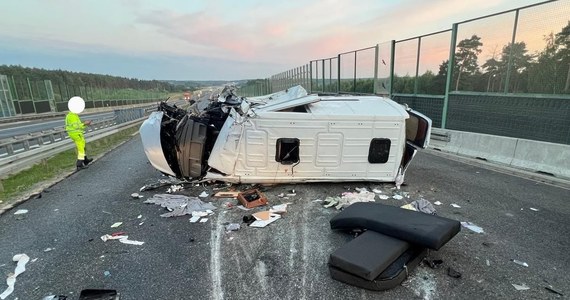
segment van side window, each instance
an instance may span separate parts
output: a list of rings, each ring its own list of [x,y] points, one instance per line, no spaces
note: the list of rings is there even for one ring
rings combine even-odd
[[[369,163],[385,163],[388,161],[391,143],[391,139],[381,138],[373,138],[370,144],[368,158]]]
[[[299,139],[295,138],[278,138],[276,144],[276,151],[275,160],[280,163],[284,165],[289,165],[294,164],[299,162],[299,147],[300,143]]]

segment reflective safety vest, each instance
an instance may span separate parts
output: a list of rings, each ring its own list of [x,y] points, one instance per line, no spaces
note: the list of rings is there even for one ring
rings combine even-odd
[[[70,135],[82,133],[84,132],[85,125],[81,122],[81,121],[78,114],[71,112],[70,112],[66,115],[65,122],[65,128],[69,136]]]

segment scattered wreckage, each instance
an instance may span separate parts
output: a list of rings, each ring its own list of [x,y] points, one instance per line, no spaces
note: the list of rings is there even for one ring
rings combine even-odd
[[[309,94],[299,85],[286,90],[260,97],[237,97],[234,87],[225,87],[217,99],[200,101],[192,105],[188,111],[162,103],[141,126],[140,132],[146,156],[153,166],[163,173],[185,179],[202,179],[238,183],[326,182],[345,181],[369,181],[401,183],[406,170],[417,151],[428,146],[431,129],[431,119],[385,97],[356,95],[329,95]]]

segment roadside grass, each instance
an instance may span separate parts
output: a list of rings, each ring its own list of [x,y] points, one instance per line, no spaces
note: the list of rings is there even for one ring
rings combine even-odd
[[[41,184],[73,172],[75,168],[76,158],[76,150],[72,149],[60,153],[50,158],[44,160],[30,168],[9,176],[0,180],[0,207],[8,204],[25,195],[30,193]],[[98,140],[87,143],[86,148],[87,155],[91,158],[97,157],[114,148],[121,143],[130,139],[139,128],[137,125],[114,134]]]

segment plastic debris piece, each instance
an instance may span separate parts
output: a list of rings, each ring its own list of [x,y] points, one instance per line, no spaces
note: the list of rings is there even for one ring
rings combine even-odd
[[[272,207],[269,211],[272,213],[280,213],[278,214],[286,213],[287,211],[287,205],[291,203],[283,203],[285,204],[276,205]]]
[[[439,201],[435,201],[437,202],[434,202],[434,204],[439,206],[443,204]]]
[[[226,226],[226,231],[236,231],[240,229],[241,227],[242,226],[238,223],[231,223],[227,225]]]
[[[208,221],[208,218],[202,218],[202,220],[201,218],[199,222],[201,223],[204,223]]]
[[[285,194],[283,193],[281,193],[276,196],[280,198],[281,198],[285,197]]]
[[[137,218],[137,219],[141,219],[142,217],[142,215],[138,215]]]
[[[41,299],[44,300],[66,300],[68,299],[67,296],[61,295],[51,295],[47,296]]]
[[[25,268],[26,264],[29,262],[30,258],[25,254],[17,254],[13,256],[12,260],[17,263],[14,273],[9,275],[6,280],[8,286],[5,291],[1,294],[0,295],[0,299],[6,299],[14,290],[14,286],[16,282],[16,278],[19,274],[23,273],[26,269]]]
[[[425,259],[424,262],[427,265],[431,268],[433,269],[437,269],[443,264],[443,260],[440,259],[434,260]]]
[[[549,285],[550,286],[546,286],[545,289],[552,293],[557,294],[561,296],[565,296],[562,293],[556,290],[551,286]]]
[[[204,198],[209,196],[209,194],[204,191],[197,197],[199,197]]]
[[[532,208],[531,206],[530,210],[534,211],[538,211],[540,210],[536,208]]]
[[[242,210],[247,211],[251,210],[251,208],[247,208],[242,205],[240,205],[236,207]]]
[[[104,271],[104,276],[109,277],[107,276],[111,276],[111,273],[108,271]]]
[[[456,208],[460,208],[462,207],[454,203],[453,203],[449,205],[453,206],[452,207]]]
[[[296,193],[290,193],[286,194],[286,197],[295,197],[296,195]]]
[[[396,200],[402,200],[404,197],[400,195],[393,195],[392,198]]]
[[[132,192],[131,197],[136,199],[140,198],[143,198],[143,196],[137,193],[133,193]]]
[[[387,195],[379,195],[379,198],[382,200],[388,200],[390,197]]]
[[[383,193],[382,190],[378,189],[373,189],[373,191],[372,192],[376,194],[382,194]]]
[[[55,249],[56,248],[47,248],[42,251],[46,252],[49,252]]]
[[[529,265],[525,262],[518,260],[514,259],[510,260],[516,264],[526,267],[529,267]]]
[[[359,187],[355,188],[356,191],[360,193],[363,192],[368,192],[367,188],[363,187],[364,188],[357,188]]]
[[[122,225],[122,222],[117,222],[113,224],[112,223],[111,228],[116,228]]]
[[[270,224],[281,218],[282,217],[278,214],[270,214],[270,219],[268,220],[257,220],[250,224],[249,226],[252,227],[261,228],[265,227]]]
[[[466,228],[474,232],[479,233],[484,233],[484,230],[480,227],[470,222],[461,222],[461,225]]]
[[[415,207],[411,204],[406,204],[399,207],[401,208],[413,211],[417,211]]]
[[[188,220],[192,223],[194,223],[198,222],[201,217],[199,216],[193,216]]]
[[[21,209],[17,210],[14,214],[15,215],[19,215],[28,213],[28,210],[26,209]]]
[[[529,287],[524,284],[520,285],[516,284],[512,284],[512,285],[517,291],[528,290],[531,288]]]
[[[447,270],[448,276],[459,279],[460,277],[461,279],[462,274],[459,272],[450,267],[449,266]]]
[[[31,262],[35,262],[39,259],[37,258],[35,258],[31,260]]]
[[[116,290],[96,289],[86,289],[81,291],[80,295],[78,300],[119,300],[120,296],[120,295]]]
[[[144,224],[144,222],[142,222],[138,224],[140,226]]]
[[[169,213],[161,214],[161,217],[168,217],[181,216],[190,214],[194,211],[199,211],[212,210],[216,208],[210,203],[203,202],[203,201],[196,197],[189,197],[182,195],[157,194],[143,202],[148,203],[160,205],[168,209],[173,210]]]
[[[317,199],[316,200],[312,200],[312,202],[322,202],[325,200]]]
[[[164,186],[169,185],[177,185],[188,182],[184,181],[178,179],[174,177],[170,177],[167,179],[161,179],[156,183],[146,185],[140,188],[140,192],[144,191],[151,190]]]
[[[101,239],[105,242],[108,240],[119,240],[121,243],[135,245],[142,245],[145,243],[139,241],[129,240],[127,235],[120,235],[118,232],[117,235],[108,235],[108,234],[101,236]]]

